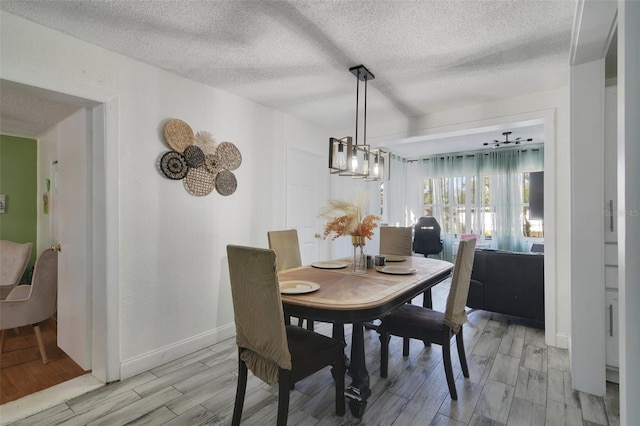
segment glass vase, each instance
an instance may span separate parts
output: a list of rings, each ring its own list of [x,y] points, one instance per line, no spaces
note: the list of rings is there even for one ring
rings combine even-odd
[[[366,274],[366,257],[364,253],[365,237],[359,236],[352,236],[353,254],[352,273],[357,274]]]

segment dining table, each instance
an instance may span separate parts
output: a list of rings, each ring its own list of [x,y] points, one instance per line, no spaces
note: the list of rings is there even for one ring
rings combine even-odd
[[[344,390],[352,415],[362,418],[371,392],[369,385],[369,374],[366,366],[364,346],[364,324],[383,317],[397,307],[409,302],[421,293],[425,293],[424,306],[431,307],[430,288],[450,277],[454,264],[443,260],[414,256],[394,256],[385,265],[366,269],[365,273],[351,273],[351,259],[346,258],[314,263],[277,272],[281,288],[281,297],[285,315],[333,324],[334,338],[344,341],[344,324],[352,324],[351,349],[348,370],[351,382]]]

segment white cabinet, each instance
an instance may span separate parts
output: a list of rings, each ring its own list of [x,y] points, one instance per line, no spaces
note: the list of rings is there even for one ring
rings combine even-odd
[[[605,308],[606,312],[605,316],[606,320],[606,345],[605,343],[606,362],[607,366],[619,368],[619,357],[618,353],[619,341],[618,314],[618,290],[605,290]]]

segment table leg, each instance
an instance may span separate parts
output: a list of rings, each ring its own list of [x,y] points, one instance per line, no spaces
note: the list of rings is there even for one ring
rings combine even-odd
[[[360,419],[363,415],[367,404],[367,400],[371,394],[369,386],[369,375],[366,366],[364,347],[364,330],[363,323],[353,323],[350,370],[351,382],[344,393],[349,400],[349,406],[352,414]]]
[[[423,294],[423,307],[432,309],[432,297],[431,288],[428,288]]]

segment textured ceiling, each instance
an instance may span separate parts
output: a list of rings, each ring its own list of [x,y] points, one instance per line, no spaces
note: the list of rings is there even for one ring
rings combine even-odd
[[[569,55],[575,0],[522,0],[326,1],[322,0],[298,1],[23,1],[1,0],[1,9],[108,49],[288,113],[327,129],[351,128],[355,125],[355,78],[347,69],[362,63],[377,77],[368,84],[368,120],[378,123],[557,88],[568,85]],[[489,139],[501,137],[499,132]]]

